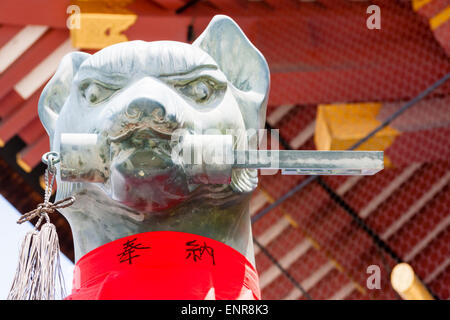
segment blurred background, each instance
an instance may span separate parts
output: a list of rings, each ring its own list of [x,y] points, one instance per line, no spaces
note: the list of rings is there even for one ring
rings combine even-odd
[[[402,299],[391,285],[391,271],[398,263],[406,262],[413,268],[419,286],[432,299],[450,299],[450,79],[450,0],[444,0],[196,0],[73,1],[59,0],[1,0],[0,5],[0,173],[1,215],[0,242],[4,245],[0,259],[0,299],[6,297],[16,264],[15,251],[18,247],[15,217],[35,208],[43,199],[43,175],[45,167],[40,161],[42,155],[49,150],[49,140],[37,116],[37,104],[41,91],[66,53],[77,49],[91,53],[111,44],[129,40],[173,40],[191,43],[203,30],[214,15],[225,14],[233,18],[267,59],[271,73],[271,89],[267,114],[266,128],[279,128],[280,148],[306,150],[344,150],[357,146],[356,150],[385,150],[385,169],[374,176],[324,176],[320,177],[263,175],[251,203],[256,259],[263,299]],[[67,221],[58,213],[50,217],[57,227],[62,251],[67,258],[66,277],[71,278],[70,264],[74,257],[72,235]]]

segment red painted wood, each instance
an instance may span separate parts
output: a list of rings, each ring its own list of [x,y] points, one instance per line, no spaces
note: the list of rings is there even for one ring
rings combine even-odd
[[[324,248],[328,249],[341,265],[347,270],[352,273],[357,273],[356,278],[363,286],[368,275],[360,272],[369,265],[372,264],[383,265],[382,261],[377,255],[377,251],[373,252],[373,241],[361,230],[355,228],[350,217],[342,209],[331,203],[323,205],[323,211],[328,214],[322,218],[322,222],[311,217],[320,215],[320,209],[314,210],[311,214],[308,209],[313,202],[314,197],[307,197],[303,195],[303,201],[296,201],[288,199],[283,206],[289,213],[295,217],[300,226],[307,229],[312,235]],[[378,193],[373,191],[373,186],[377,186],[379,192],[396,176],[401,173],[401,169],[393,171],[389,170],[388,173],[396,173],[391,175],[386,179],[381,179],[379,175],[364,178],[349,193],[350,199],[361,198],[367,200],[361,201],[359,211],[364,204],[368,202],[372,193],[375,195]],[[407,183],[412,189],[403,191],[411,195],[411,199],[416,199],[421,195],[416,193],[419,191],[425,192],[431,185],[429,185],[423,190],[422,186],[413,179]],[[368,178],[373,179],[378,178],[379,182],[373,181],[370,185],[372,188],[370,193],[367,193],[369,186],[364,187],[364,181],[368,182]],[[426,172],[417,175],[416,179],[429,181],[430,184],[434,181],[432,177],[421,179]],[[391,206],[401,212],[407,209],[395,204]],[[432,168],[427,171],[430,176],[436,173],[436,168]],[[387,295],[395,299],[395,294],[387,288]],[[272,243],[273,248],[279,247],[283,247],[283,244]],[[416,223],[415,225],[420,226],[420,230],[424,231],[423,223]],[[394,196],[392,200],[405,198],[398,196]],[[415,238],[417,243],[425,235]],[[426,230],[431,230],[432,226],[428,224]],[[403,250],[399,253],[407,254]],[[414,186],[419,189],[414,191]],[[442,201],[438,201],[435,203],[442,203]],[[307,211],[304,215],[301,213]],[[440,212],[445,211],[441,209]]]
[[[138,40],[136,39],[147,41],[168,40],[175,41],[186,42],[187,38],[187,28],[193,19],[186,16],[173,16],[169,17],[161,16],[138,16],[137,20],[130,28],[123,32],[130,40]]]
[[[355,290],[345,299],[348,300],[365,300],[369,299],[369,296],[367,294],[363,294],[360,292],[356,290]]]
[[[404,133],[437,129],[446,127],[450,122],[450,115],[448,107],[450,104],[450,95],[433,99],[425,98],[416,104],[391,122],[388,126]],[[400,102],[387,103],[383,103],[381,108],[376,116],[376,119],[381,122],[385,121],[390,116],[401,109],[408,101],[398,101]]]
[[[287,212],[294,216],[301,227],[306,229],[311,232],[314,238],[324,244],[329,244],[332,252],[334,252],[334,245],[346,240],[350,234],[348,233],[355,227],[349,215],[326,197],[324,201],[318,200],[314,197],[309,197],[304,194],[300,193],[296,197],[286,200],[283,206]],[[355,210],[359,211],[390,183],[393,179],[401,173],[401,170],[385,170],[382,174],[378,174],[372,177],[365,177],[344,196],[346,200]],[[393,203],[396,199],[404,199],[405,196],[397,196],[394,194],[391,201],[388,199],[381,207],[373,212],[368,218],[368,222],[376,231],[381,232],[386,228],[403,212],[407,210],[401,200],[399,204]],[[397,191],[412,196],[408,199],[416,199],[421,195],[416,192],[424,192],[428,190],[436,179],[430,177],[428,186],[423,187],[418,183],[413,180],[407,183],[413,190],[398,189]],[[396,212],[389,212],[386,208],[382,209],[388,203]],[[381,212],[386,218],[393,218],[388,221],[379,217],[377,212]],[[344,251],[347,250],[356,254],[353,249],[343,246]],[[385,224],[382,230],[378,226],[383,220]],[[423,175],[419,172],[416,178],[422,180]],[[428,173],[432,174],[436,173],[435,168]],[[338,188],[338,185],[334,184],[333,188]],[[318,206],[314,205],[317,200]],[[434,178],[439,177],[438,173]],[[370,240],[367,245],[371,245]],[[324,180],[329,181],[328,177]]]
[[[343,273],[336,269],[333,269],[319,282],[311,289],[307,292],[316,300],[321,300],[330,299],[333,295],[350,282],[349,278]]]
[[[0,25],[0,48],[8,42],[13,36],[19,32],[22,28],[18,26],[2,25]]]
[[[286,294],[288,294],[288,292],[294,288],[293,284],[292,283],[286,276],[282,275],[281,275],[271,283],[265,288],[262,290],[261,295],[263,300],[278,300],[283,299]]]
[[[343,196],[344,200],[351,204],[354,209],[359,212],[400,175],[406,170],[407,166],[400,166],[402,167],[386,169],[379,173],[373,176],[368,176],[364,177],[349,191]],[[373,214],[376,211],[372,211],[372,212],[369,216]]]
[[[405,81],[404,77],[397,76],[412,68],[410,66],[400,66],[392,68],[382,68],[382,67],[353,70],[344,70],[334,71],[330,69],[321,71],[316,71],[272,73],[271,78],[271,93],[269,99],[269,103],[274,105],[293,104],[319,104],[334,103],[344,101],[350,102],[373,101],[388,101],[414,97],[424,90],[440,78],[444,74],[434,72],[430,70],[429,76],[433,74],[433,77],[415,78],[411,82]],[[449,93],[449,85],[446,84],[435,91],[435,95]],[[383,81],[392,71],[394,75],[389,77],[390,83]],[[449,72],[450,68],[447,66],[442,69],[445,72]]]
[[[127,9],[136,14],[139,16],[173,16],[174,14],[175,13],[170,10],[168,10],[162,6],[157,4],[157,2],[150,1],[144,0],[135,0],[126,6]]]
[[[0,77],[0,98],[4,97],[6,93],[35,67],[50,54],[69,37],[68,31],[52,29],[48,31],[6,70]]]
[[[10,89],[4,96],[0,98],[0,118],[4,119],[6,117],[17,107],[26,101],[13,89]]]
[[[429,284],[429,286],[433,292],[435,292],[442,300],[446,300],[450,299],[450,266],[446,268],[444,272],[439,275],[433,282]]]
[[[304,130],[315,120],[316,116],[317,106],[296,106],[290,111],[289,116],[285,116],[276,126],[276,127],[280,128],[280,135],[285,141],[289,143],[299,134]],[[290,148],[293,148],[292,144]]]
[[[301,231],[290,226],[284,230],[284,232],[279,235],[276,239],[266,246],[267,250],[279,261],[281,259],[286,255],[298,245],[306,239]],[[259,254],[265,254],[260,252]]]
[[[342,9],[337,12],[330,10],[307,10],[303,16],[285,18],[282,22],[270,17],[258,21],[258,32],[254,38],[250,38],[266,57],[272,72],[272,88],[269,103],[274,105],[298,103],[322,103],[344,101],[379,101],[398,100],[402,97],[412,97],[450,70],[449,63],[428,27],[413,13],[399,8],[383,10],[383,28],[378,32],[373,32],[364,27],[366,14],[364,8],[351,6],[347,11]],[[417,70],[422,76],[408,72],[412,69]]]
[[[435,30],[434,29],[434,34],[436,38],[436,39],[441,45],[447,54],[448,55],[450,56],[450,20],[447,20],[447,21]]]
[[[33,120],[29,122],[27,126],[22,129],[19,134],[20,138],[27,144],[30,144],[34,142],[42,136],[46,135],[46,132],[38,116],[36,115]]]
[[[330,262],[322,250],[318,250],[314,248],[311,248],[299,259],[288,269],[295,279],[300,282],[304,280],[313,275],[313,273],[326,264]]]
[[[440,223],[448,216],[446,201],[450,193],[450,188],[447,184],[447,187],[444,187],[439,194],[434,197],[427,205],[409,220],[389,241],[390,245],[398,252],[403,255],[406,255]]]
[[[443,10],[448,6],[448,0],[433,0],[431,1],[430,1],[419,9],[418,13],[423,16],[427,19],[429,19],[433,17]]]
[[[420,169],[407,181],[399,188],[385,201],[366,219],[366,223],[380,235],[393,223],[403,215],[409,208],[416,201],[426,192],[427,192],[438,179],[445,170],[441,167],[440,174],[438,165],[425,166]],[[408,253],[411,246],[418,242],[423,237],[416,235],[410,227],[409,223],[415,220],[418,216],[423,215],[423,210],[413,217],[396,233],[395,238],[400,232],[405,232],[414,238],[410,241],[407,241],[409,247],[395,246],[395,241],[391,239],[387,242],[394,246],[394,248],[401,257]],[[364,199],[365,195],[362,193],[358,193],[358,190],[367,190],[368,186],[365,189],[362,181],[352,191],[350,195]],[[345,250],[350,251],[350,248],[345,248],[343,243],[345,240],[345,230],[340,235],[336,234],[331,237],[341,242],[341,247]],[[425,233],[430,231],[435,224],[425,225],[419,225]],[[333,211],[332,216],[337,215]],[[370,241],[366,243],[370,246]],[[366,250],[364,245],[362,249]],[[349,201],[351,205],[354,203]],[[427,206],[431,205],[431,201]],[[431,215],[430,211],[427,212]],[[373,185],[377,185],[375,182]]]
[[[450,228],[448,228],[440,234],[422,251],[410,262],[416,274],[422,279],[426,279],[427,276],[431,274],[443,263],[447,260],[450,255],[450,249],[448,244],[450,243]]]
[[[24,149],[20,153],[21,160],[27,164],[31,168],[33,168],[41,162],[42,155],[50,150],[49,145],[49,140],[47,136],[43,135],[35,142],[29,145]]]
[[[270,227],[277,221],[283,217],[283,212],[279,209],[281,208],[274,208],[276,209],[272,210],[265,215],[264,218],[259,220],[252,224],[252,230],[253,234],[257,237],[259,236]]]
[[[152,0],[153,2],[166,9],[171,10],[175,10],[185,5],[186,3],[186,1],[182,0]]]
[[[273,199],[275,199],[281,196],[293,187],[306,178],[302,176],[283,176],[282,179],[283,183],[280,183],[281,175],[279,172],[277,175],[271,175],[259,176],[259,183],[262,188],[267,191],[271,195]]]
[[[3,120],[0,124],[0,139],[5,142],[17,134],[30,122],[34,119],[37,113],[37,106],[42,88],[40,88],[27,100],[11,114]]]
[[[298,260],[291,265],[287,270],[293,277],[296,281],[300,283],[309,277],[318,269],[328,262],[328,260],[322,252],[315,249],[311,248]],[[284,274],[281,274],[262,290],[262,295],[264,299],[282,299],[295,287]]]
[[[255,256],[255,261],[257,270],[259,275],[261,275],[262,272],[266,270],[273,265],[272,261],[269,259],[267,255],[263,253],[260,253]]]
[[[69,0],[9,0],[5,1],[0,1],[0,24],[21,25],[48,25],[52,27],[62,28],[66,28],[66,22],[68,15],[66,12],[67,8],[70,4]]]
[[[241,12],[246,8],[246,4],[245,1],[241,1],[217,0],[209,0],[209,2],[213,4],[215,7],[221,11],[232,12]]]
[[[367,218],[367,223],[377,232],[381,234],[383,232],[398,219],[421,197],[432,188],[435,183],[444,175],[449,168],[448,165],[441,163],[435,163],[431,164],[425,164],[418,170],[414,174],[405,184],[401,186],[384,202]],[[407,252],[399,252],[403,254]]]
[[[375,249],[373,242],[362,230],[356,229],[356,225],[346,227],[342,227],[342,217],[329,221],[329,225],[342,230],[340,234],[338,233],[332,236],[331,240],[322,241],[322,237],[315,232],[309,229],[317,239],[327,247],[334,241],[334,246],[329,247],[333,254],[344,267],[355,271],[362,270],[373,263],[383,267],[383,261],[379,256],[379,249]],[[436,206],[442,206],[445,200],[436,198],[427,204],[427,206],[413,217],[394,235],[393,239],[388,241],[395,251],[402,256],[406,255],[412,248],[415,245],[429,233],[445,216],[445,210]],[[362,284],[365,280],[365,275],[360,272],[354,276]],[[412,197],[417,199],[419,196],[416,191],[410,189],[409,193]],[[329,231],[324,224],[321,228],[323,234],[327,235]],[[412,179],[408,182],[408,186],[414,186],[417,182]],[[438,197],[445,197],[447,192],[443,189]],[[390,259],[393,266],[394,261],[384,252],[385,259]],[[406,211],[406,207],[397,206],[397,210]],[[394,196],[391,202],[402,197]],[[337,212],[333,212],[331,217],[337,217]],[[377,230],[381,233],[383,230]]]
[[[448,138],[450,135],[450,127],[442,127],[429,130],[422,130],[414,132],[406,132],[398,136],[385,152],[394,165],[405,165],[414,162],[423,162],[444,161],[450,158],[450,148],[448,148]]]
[[[447,58],[438,54],[439,46],[434,39],[431,31],[427,29],[416,15],[400,6],[390,6],[383,11],[383,29],[379,32],[371,32],[364,27],[366,14],[362,5],[350,6],[337,10],[324,10],[317,6],[307,5],[288,16],[275,14],[271,17],[258,18],[242,15],[235,18],[249,37],[267,58],[272,72],[272,90],[269,101],[273,105],[299,103],[324,103],[342,101],[392,100],[412,97],[425,88],[445,72],[450,70],[450,64]],[[168,14],[157,16],[143,13],[139,16],[135,25],[125,32],[130,39],[157,40],[165,39],[186,41],[187,29],[192,20],[188,15],[175,16]],[[203,16],[195,20],[195,30],[198,35],[209,20],[210,16]],[[405,72],[413,67],[424,75],[405,80]],[[274,12],[270,7],[263,12]]]

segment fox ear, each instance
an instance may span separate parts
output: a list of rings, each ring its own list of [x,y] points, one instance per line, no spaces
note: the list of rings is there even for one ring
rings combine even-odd
[[[69,95],[73,79],[83,61],[90,56],[90,54],[79,52],[73,52],[64,56],[59,65],[57,70],[54,75],[44,88],[40,97],[38,105],[38,111],[39,117],[51,140],[52,140],[57,119],[62,108]]]
[[[247,128],[254,128],[252,129],[264,128],[267,100],[269,91],[270,77],[268,65],[265,59],[258,49],[252,44],[237,24],[229,17],[222,15],[217,15],[211,21],[202,34],[194,41],[193,45],[197,46],[210,55],[217,63],[221,70],[232,84],[238,91],[237,97],[240,101],[241,108]]]

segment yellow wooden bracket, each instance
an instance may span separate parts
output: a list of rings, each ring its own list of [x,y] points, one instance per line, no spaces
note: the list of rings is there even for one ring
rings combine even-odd
[[[438,28],[445,23],[450,20],[450,5],[443,10],[437,14],[432,18],[429,21],[431,30],[434,30]]]
[[[21,158],[20,153],[17,153],[16,156],[16,161],[19,166],[26,172],[29,173],[31,172],[33,168],[29,165]]]
[[[418,11],[419,10],[424,6],[432,1],[433,0],[412,0],[412,6],[414,11]]]
[[[364,137],[382,123],[376,118],[382,106],[382,103],[361,103],[359,104],[345,104],[319,105],[317,112],[315,134],[314,138],[317,150],[347,150],[354,144]],[[400,132],[388,126],[381,130],[374,136],[357,148],[357,150],[376,151],[386,150],[393,142]],[[390,162],[385,155],[385,167],[390,166]]]
[[[69,21],[72,46],[76,48],[89,49],[100,49],[113,44],[121,42],[128,41],[127,37],[122,32],[126,30],[137,21],[137,15],[125,8],[131,1],[71,1],[73,10]]]

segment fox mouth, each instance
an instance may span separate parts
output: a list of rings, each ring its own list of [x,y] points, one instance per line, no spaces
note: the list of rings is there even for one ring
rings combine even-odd
[[[156,212],[175,205],[186,199],[189,193],[182,167],[176,164],[172,159],[171,153],[176,141],[171,141],[171,135],[148,127],[137,126],[115,137],[109,136],[111,157],[110,189],[112,198],[131,208],[147,212]]]
[[[159,173],[163,173],[173,166],[171,154],[174,143],[171,140],[171,135],[166,132],[162,132],[151,128],[144,128],[139,126],[118,136],[109,138],[111,149],[111,157],[113,160],[113,166],[118,170],[129,176],[134,176],[137,178],[152,176]]]

